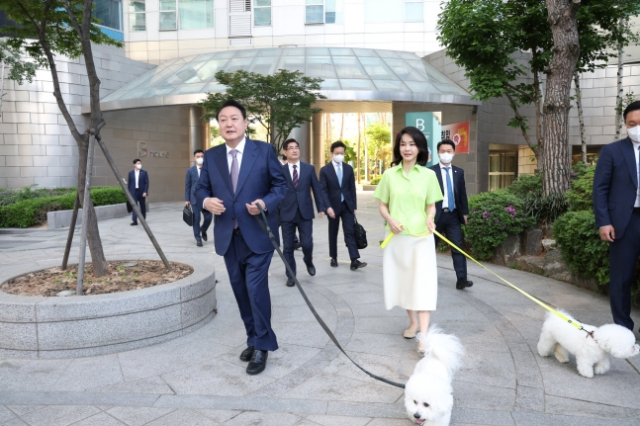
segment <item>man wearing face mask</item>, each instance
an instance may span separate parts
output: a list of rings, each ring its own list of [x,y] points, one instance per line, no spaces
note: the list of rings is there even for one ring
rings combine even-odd
[[[601,149],[595,172],[593,190],[594,212],[601,239],[610,243],[609,247],[610,275],[610,303],[614,322],[633,331],[634,323],[631,317],[631,289],[634,282],[635,267],[640,255],[640,190],[639,186],[640,176],[640,100],[628,105],[623,112],[623,116],[627,130],[628,137],[605,146]]]
[[[437,144],[439,163],[430,167],[436,174],[444,197],[442,201],[436,203],[436,231],[443,234],[457,246],[462,248],[463,242],[463,237],[461,225],[467,223],[468,212],[468,203],[464,175],[464,170],[451,164],[455,154],[455,143],[447,138]],[[452,248],[451,253],[457,278],[456,289],[461,290],[473,286],[473,282],[467,279],[467,266],[466,257],[457,250]],[[440,239],[436,235],[435,240],[436,247]]]
[[[139,206],[142,215],[146,220],[146,205],[145,201],[148,193],[149,183],[148,173],[142,169],[141,159],[134,159],[133,162],[134,168],[129,172],[128,179],[128,189],[134,199]],[[138,225],[136,213],[133,210],[132,215],[132,221],[131,226],[135,226]]]
[[[350,267],[352,271],[366,267],[367,263],[358,261],[360,256],[355,239],[355,216],[357,205],[354,172],[351,166],[343,163],[346,146],[343,142],[338,141],[331,144],[332,161],[320,169],[320,183],[324,197],[324,206],[327,207],[326,212],[329,217],[329,247],[331,260],[329,264],[333,267],[338,267],[337,256],[337,237],[341,218],[345,243],[351,260]]]
[[[193,227],[194,235],[198,248],[203,246],[202,240],[207,241],[208,239],[207,231],[212,222],[213,214],[205,210],[202,210],[202,206],[196,203],[195,193],[198,183],[204,158],[204,151],[199,149],[194,151],[194,157],[195,165],[187,170],[185,182],[185,205],[191,205],[193,212]],[[200,226],[201,211],[204,217],[204,223]]]

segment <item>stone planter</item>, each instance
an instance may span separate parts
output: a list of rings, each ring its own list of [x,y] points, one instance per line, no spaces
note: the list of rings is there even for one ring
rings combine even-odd
[[[217,312],[215,271],[211,265],[191,265],[188,256],[174,254],[171,260],[188,264],[194,268],[193,274],[176,282],[143,289],[102,295],[62,297],[36,297],[18,296],[0,292],[0,357],[41,358],[62,358],[91,356],[128,350],[157,343],[187,334],[209,322]],[[60,265],[56,262],[46,265],[23,265],[4,269],[0,274],[0,283],[30,272]],[[119,260],[137,260],[141,257],[123,256]],[[156,259],[145,255],[144,259]]]
[[[119,204],[100,206],[95,207],[96,214],[98,221],[103,220],[127,216],[131,214],[127,212],[126,204],[124,203]],[[47,225],[48,229],[53,229],[66,227],[70,226],[73,210],[60,210],[58,211],[52,211],[47,213]],[[82,223],[82,209],[79,209],[76,222],[76,226],[80,226]],[[150,203],[147,203],[147,212],[149,212]]]

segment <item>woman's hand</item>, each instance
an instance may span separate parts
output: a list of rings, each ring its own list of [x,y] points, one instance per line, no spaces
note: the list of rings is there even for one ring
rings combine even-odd
[[[404,229],[404,227],[397,221],[393,219],[388,220],[388,224],[391,230],[394,234],[397,234],[403,231]]]
[[[432,233],[435,231],[436,227],[432,216],[428,214],[426,223],[430,233]]]

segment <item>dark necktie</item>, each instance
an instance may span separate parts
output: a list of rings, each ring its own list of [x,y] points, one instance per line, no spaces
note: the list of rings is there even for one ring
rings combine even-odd
[[[293,182],[294,188],[298,189],[297,188],[299,183],[299,178],[297,170],[297,165],[293,165]]]

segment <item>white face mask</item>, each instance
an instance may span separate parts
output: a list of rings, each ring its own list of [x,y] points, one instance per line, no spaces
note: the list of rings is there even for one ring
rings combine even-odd
[[[440,161],[444,164],[449,164],[453,160],[454,154],[448,153],[440,153],[438,154]]]
[[[627,131],[628,135],[632,141],[636,142],[640,142],[640,125],[631,128],[627,128]]]
[[[137,165],[136,163],[136,168],[140,170],[142,166],[141,162],[140,164],[139,162]]]
[[[333,156],[333,160],[337,163],[342,163],[344,159],[344,155],[340,154],[337,154]]]
[[[195,160],[198,165],[202,165],[204,160],[203,158],[198,158]]]

